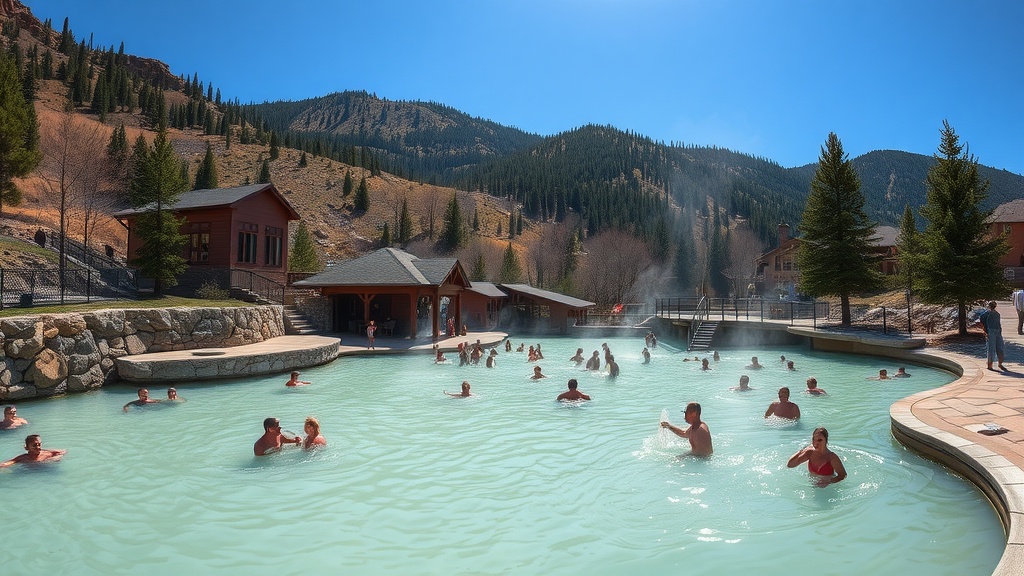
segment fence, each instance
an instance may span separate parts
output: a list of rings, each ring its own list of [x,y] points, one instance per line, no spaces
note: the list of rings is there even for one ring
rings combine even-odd
[[[136,270],[121,268],[95,269],[70,268],[65,270],[62,283],[60,269],[0,269],[0,309],[13,306],[29,307],[35,305],[89,302],[93,299],[135,297],[138,289]]]
[[[253,294],[257,295],[267,301],[280,304],[284,302],[284,285],[274,280],[248,270],[236,269],[231,269],[230,282],[231,288],[240,288],[248,291]]]
[[[703,319],[712,321],[716,320],[787,321],[792,324],[815,324],[829,319],[830,309],[829,303],[824,301],[791,301],[769,300],[758,298],[707,298]],[[690,319],[702,304],[702,297],[659,298],[654,305],[657,316],[665,318]]]

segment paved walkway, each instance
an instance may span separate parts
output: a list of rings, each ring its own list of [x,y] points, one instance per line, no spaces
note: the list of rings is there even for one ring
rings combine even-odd
[[[1010,302],[999,302],[996,308],[1001,314],[1006,353],[1005,371],[991,371],[986,368],[985,347],[983,339],[930,347],[908,354],[908,359],[920,354],[952,361],[962,370],[962,377],[949,385],[913,395],[894,404],[890,411],[894,435],[903,443],[947,465],[972,480],[993,501],[1007,531],[1007,548],[993,575],[1006,576],[1024,574],[1024,363],[1024,336],[1017,334],[1017,316]],[[996,435],[978,433],[991,427],[1008,430]]]

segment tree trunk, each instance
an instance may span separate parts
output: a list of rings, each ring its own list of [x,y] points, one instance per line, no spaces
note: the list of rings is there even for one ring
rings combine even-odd
[[[966,317],[967,319],[966,303],[963,299],[958,302],[958,334],[962,336],[967,335],[967,324]]]
[[[844,326],[849,326],[852,324],[852,320],[850,306],[849,294],[845,293],[840,294],[841,306],[841,324]]]

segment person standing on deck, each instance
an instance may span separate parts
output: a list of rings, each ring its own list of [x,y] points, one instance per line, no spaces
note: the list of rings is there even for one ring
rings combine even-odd
[[[1018,324],[1017,329],[1018,335],[1024,335],[1024,290],[1015,290],[1012,297],[1014,307],[1016,311],[1018,319]]]
[[[375,333],[377,328],[374,320],[370,320],[369,324],[367,325],[366,332],[368,340],[368,349],[374,349]]]
[[[1004,360],[1003,338],[1001,332],[1001,319],[1000,315],[996,310],[996,301],[990,301],[988,305],[988,311],[982,313],[978,319],[986,336],[987,352],[987,369],[992,370],[992,364],[994,359],[998,359],[998,366],[1000,370],[1006,370],[1003,364]]]

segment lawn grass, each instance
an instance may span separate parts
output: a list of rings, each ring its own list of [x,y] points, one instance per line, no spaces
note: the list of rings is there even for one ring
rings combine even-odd
[[[0,310],[0,317],[7,317],[75,312],[87,312],[110,309],[141,309],[183,307],[242,307],[255,305],[235,299],[219,300],[211,300],[170,296],[159,298],[149,298],[134,300],[125,299],[115,300],[106,300],[87,303],[25,307],[10,307]]]
[[[8,251],[31,254],[45,259],[50,262],[55,266],[59,264],[59,258],[56,252],[41,247],[34,243],[21,240],[16,238],[4,236],[0,236],[0,251]]]

